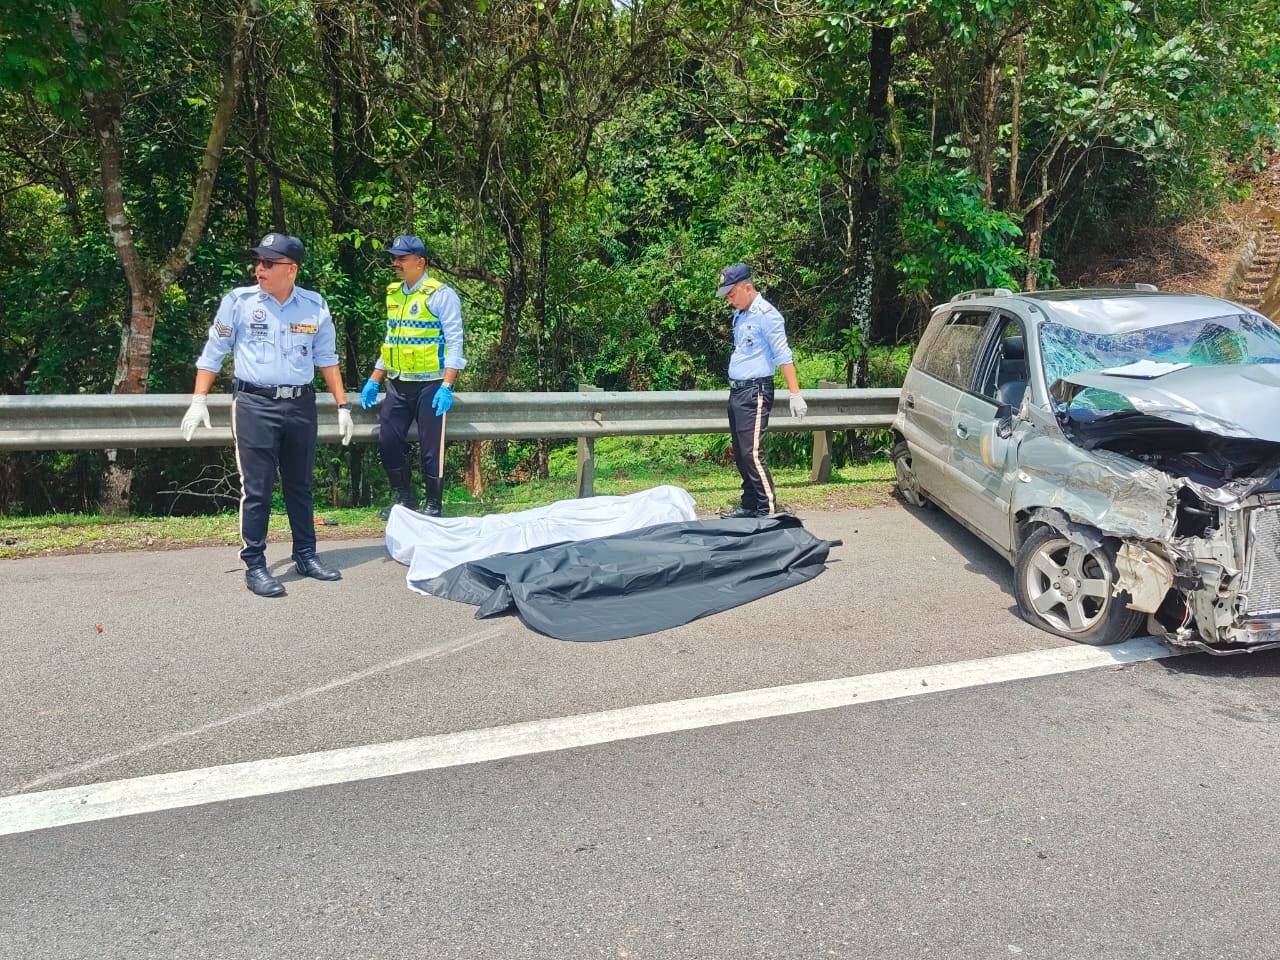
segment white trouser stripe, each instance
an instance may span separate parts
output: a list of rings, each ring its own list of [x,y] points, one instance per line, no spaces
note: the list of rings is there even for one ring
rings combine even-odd
[[[760,458],[760,445],[763,414],[763,392],[758,392],[757,397],[756,419],[753,434],[752,456],[761,483],[766,493],[768,513],[773,514],[775,510],[775,494]]]

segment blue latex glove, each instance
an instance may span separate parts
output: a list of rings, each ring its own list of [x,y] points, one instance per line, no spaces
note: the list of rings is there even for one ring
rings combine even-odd
[[[448,412],[451,408],[453,403],[453,388],[446,384],[442,384],[437,390],[432,401],[432,405],[436,415],[441,416]]]
[[[360,393],[360,399],[362,408],[369,409],[376,404],[379,391],[379,384],[371,378],[367,380]]]

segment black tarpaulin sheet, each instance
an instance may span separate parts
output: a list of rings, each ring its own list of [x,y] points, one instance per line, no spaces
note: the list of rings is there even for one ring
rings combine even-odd
[[[662,524],[612,536],[546,546],[519,553],[503,554],[454,566],[437,577],[412,584],[429,594],[476,605],[478,620],[514,611],[529,628],[561,640],[596,641],[619,639],[664,630],[729,609],[813,579],[822,572],[832,543],[812,536],[796,518],[786,515],[760,519],[723,519]]]

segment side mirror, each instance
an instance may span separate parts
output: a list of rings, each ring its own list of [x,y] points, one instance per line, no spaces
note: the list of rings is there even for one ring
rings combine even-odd
[[[1012,436],[1013,430],[1012,418],[1013,416],[1013,410],[1012,405],[1005,403],[1001,403],[998,407],[996,413],[996,435],[1001,439],[1008,439]]]

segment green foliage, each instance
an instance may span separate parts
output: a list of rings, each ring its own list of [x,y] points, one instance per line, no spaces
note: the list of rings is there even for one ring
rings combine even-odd
[[[969,287],[1053,283],[1053,258],[1086,259],[1124,235],[1125,224],[1205,216],[1275,149],[1280,118],[1280,53],[1273,0],[1074,0],[1057,5],[1016,0],[836,0],[762,8],[704,0],[666,4],[484,3],[418,10],[411,28],[396,5],[262,0],[253,21],[252,63],[217,176],[207,229],[185,274],[160,296],[148,390],[185,393],[216,303],[228,288],[253,281],[245,250],[255,235],[281,225],[309,246],[300,281],[327,296],[358,385],[377,352],[387,237],[410,229],[428,239],[435,271],[463,295],[469,364],[460,388],[573,390],[579,382],[627,390],[722,387],[730,348],[730,311],[713,293],[717,269],[736,259],[753,263],[761,290],[785,315],[803,386],[844,379],[863,360],[869,385],[898,385],[927,304]],[[111,389],[130,292],[104,220],[100,157],[85,115],[91,102],[118,109],[125,201],[138,250],[154,265],[181,236],[220,84],[234,6],[109,0],[12,0],[0,7],[0,391],[101,392]],[[25,510],[91,505],[106,460],[99,454],[34,454],[0,477],[0,505]],[[193,494],[166,494],[202,473],[229,467],[219,452],[151,451],[140,455],[134,501],[148,511],[192,511],[218,505]],[[893,29],[892,112],[879,161],[869,166],[868,61],[873,27]],[[723,436],[605,445],[624,470],[652,460],[673,468],[724,463]],[[360,490],[351,458],[327,450],[317,470],[317,488],[341,500],[376,494],[386,482],[369,454]],[[858,282],[856,225],[866,182],[880,187],[874,279]],[[538,444],[498,444],[482,465],[489,478],[525,482],[538,473]],[[807,463],[808,437],[774,437],[775,463]],[[870,282],[882,303],[866,343],[856,309]],[[549,469],[562,474],[573,447],[556,445]],[[467,451],[455,444],[447,468],[457,476]]]
[[[1013,215],[995,209],[983,199],[979,182],[968,170],[947,171],[939,166],[915,166],[903,168],[895,182],[901,197],[897,226],[900,236],[900,257],[895,264],[903,292],[920,292],[937,301],[960,291],[980,287],[1020,288],[1018,277],[1026,270],[1026,252],[1016,241],[1023,235]]]

